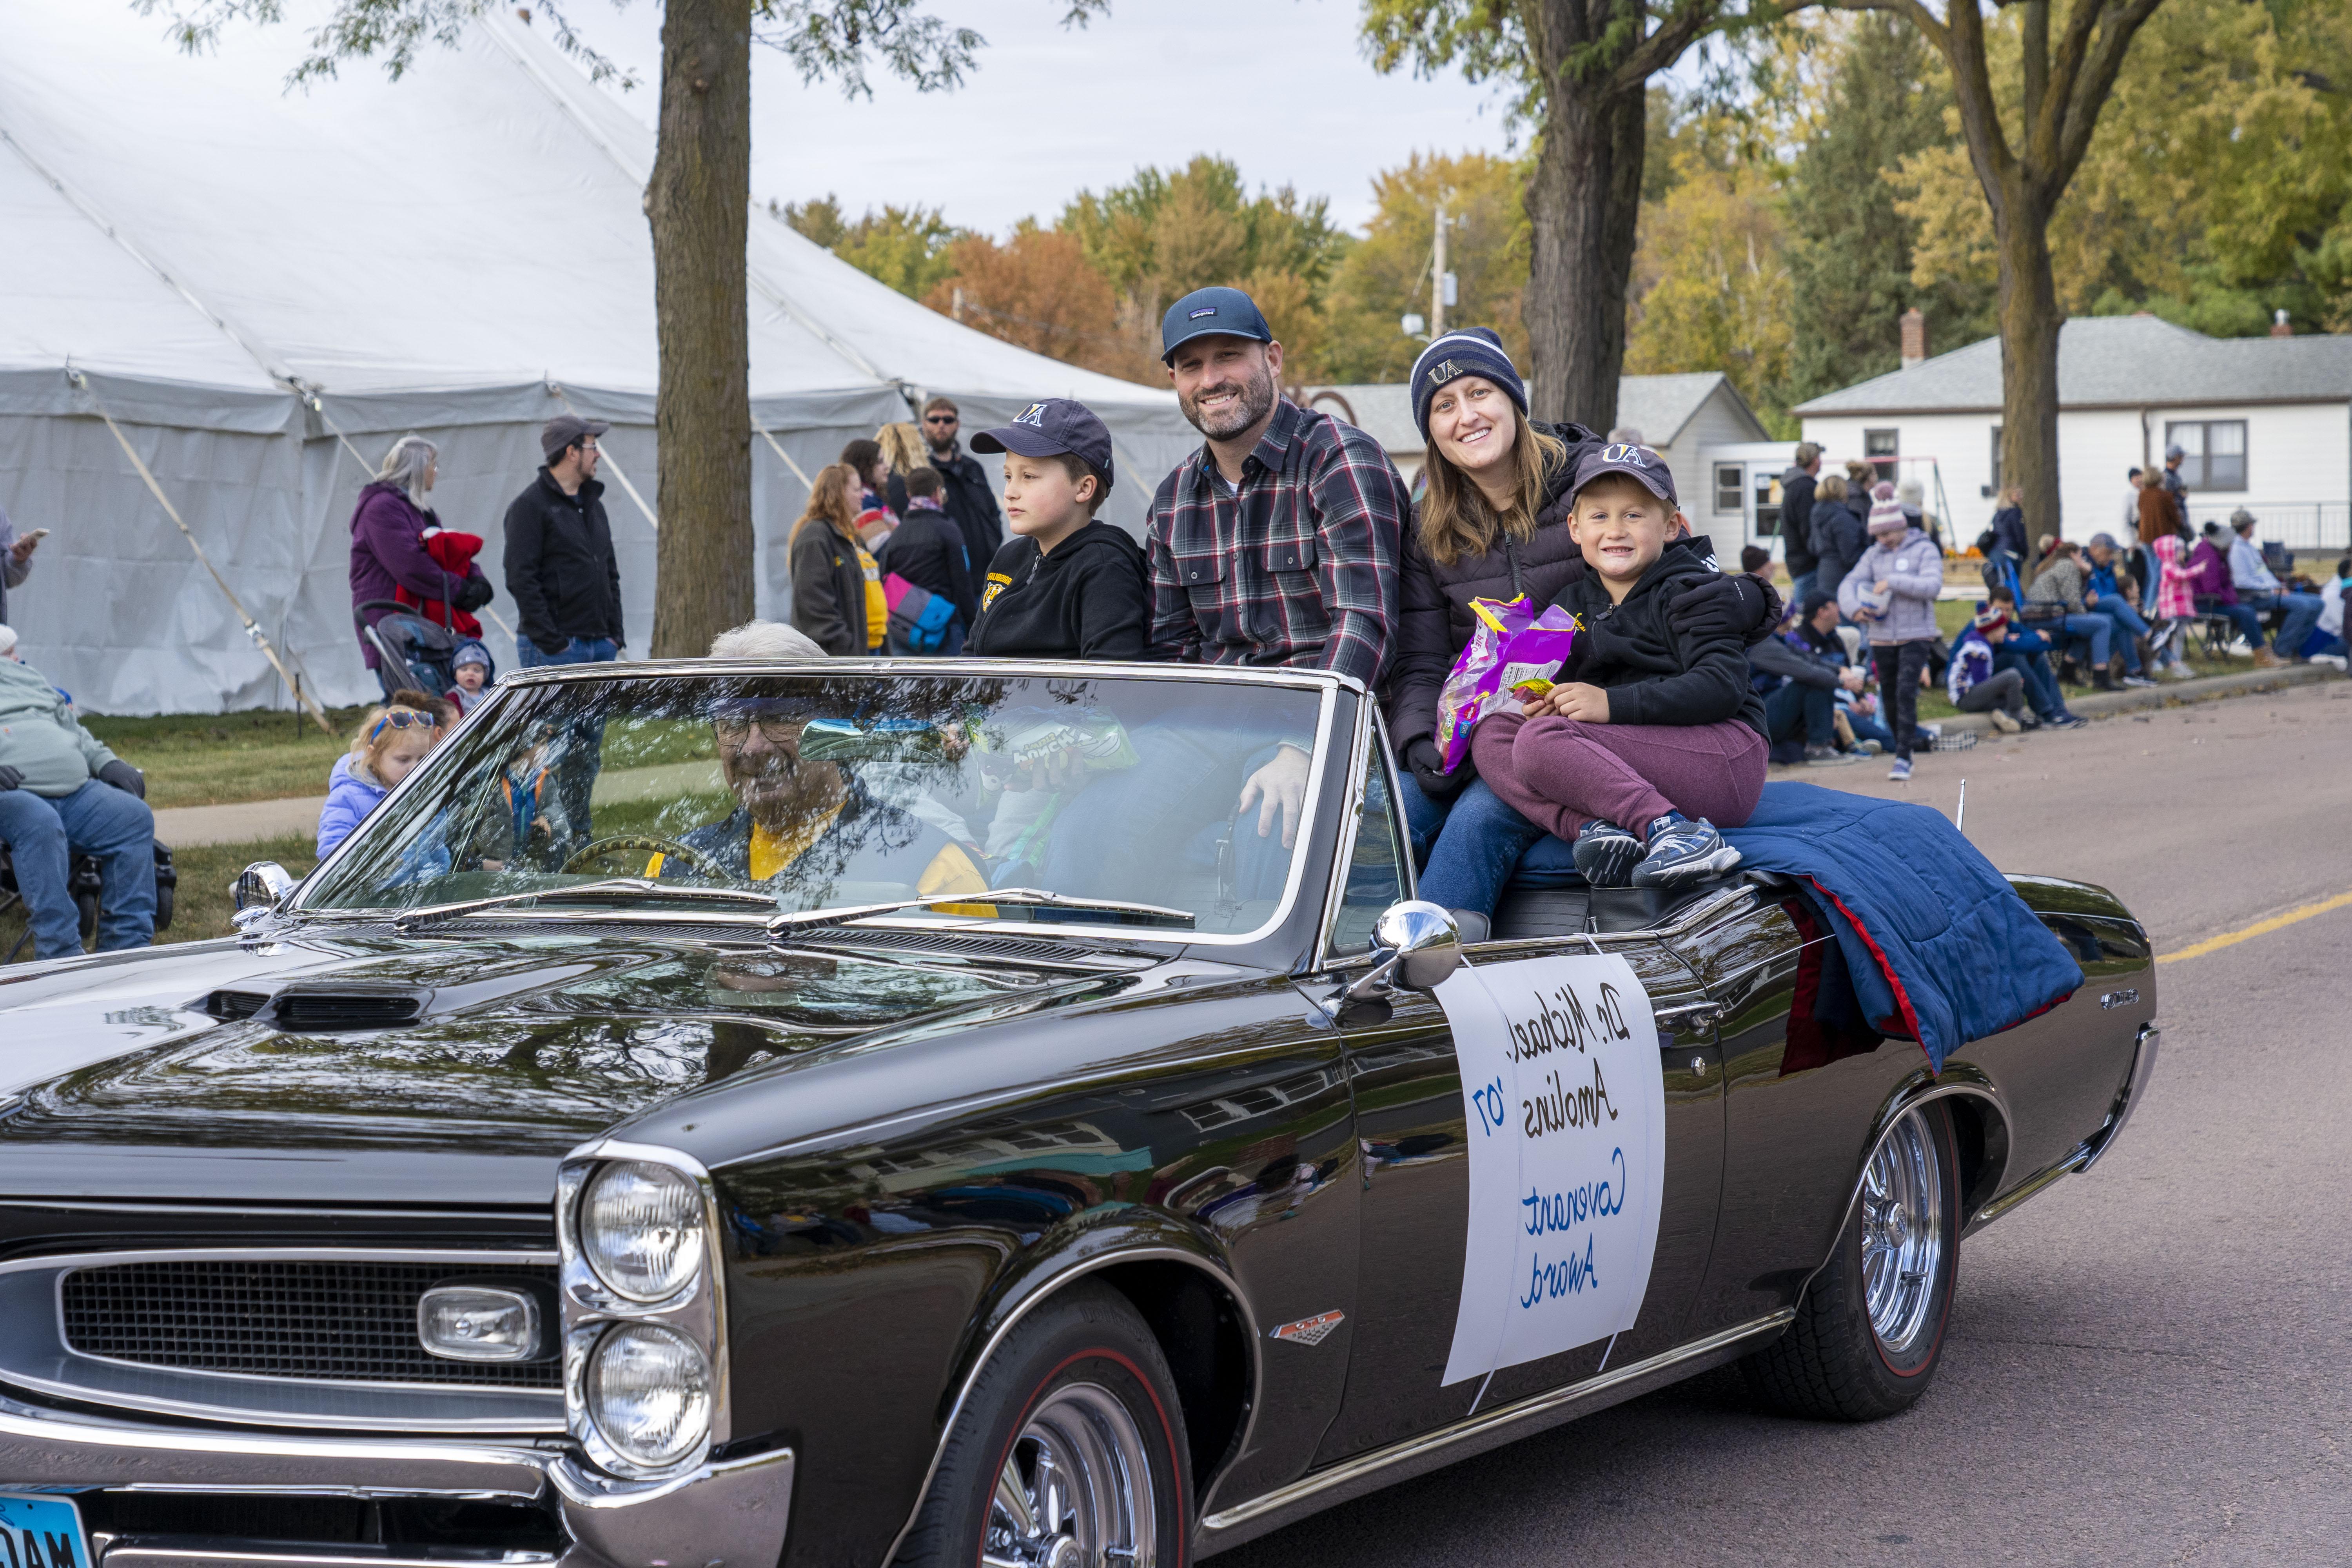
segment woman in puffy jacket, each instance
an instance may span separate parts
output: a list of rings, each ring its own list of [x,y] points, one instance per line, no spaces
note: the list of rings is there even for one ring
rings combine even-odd
[[[1447,332],[1424,348],[1411,374],[1415,417],[1427,443],[1426,489],[1402,542],[1398,630],[1380,692],[1399,770],[1401,801],[1417,859],[1425,858],[1421,896],[1448,908],[1491,910],[1519,857],[1544,832],[1493,795],[1465,757],[1448,773],[1435,739],[1440,690],[1472,635],[1471,599],[1507,600],[1523,595],[1539,608],[1584,574],[1585,563],[1566,525],[1576,463],[1602,443],[1581,425],[1531,421],[1524,384],[1494,331],[1474,328]],[[1734,628],[1751,641],[1769,635],[1779,616],[1778,596],[1757,578],[1730,573],[1676,596],[1668,609],[1683,625]]]
[[[354,605],[394,601],[401,588],[422,600],[453,605],[458,611],[475,611],[492,601],[493,592],[478,563],[468,563],[462,574],[444,568],[425,546],[425,530],[440,525],[426,500],[437,476],[437,447],[424,437],[402,436],[388,451],[374,479],[362,489],[352,519],[349,576]],[[379,661],[374,647],[362,637],[363,663],[373,671]],[[394,609],[378,607],[361,613],[370,627]]]
[[[1838,590],[1841,612],[1866,626],[1884,703],[1891,720],[1896,754],[1888,777],[1899,781],[1910,778],[1919,689],[1937,636],[1936,604],[1943,584],[1941,551],[1924,531],[1911,526],[1888,488],[1889,497],[1874,505],[1868,520],[1873,545],[1846,574]]]

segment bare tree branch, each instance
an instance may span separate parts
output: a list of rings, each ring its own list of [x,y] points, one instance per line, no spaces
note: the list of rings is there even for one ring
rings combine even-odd
[[[2090,54],[2087,66],[2075,87],[2053,168],[2049,171],[2057,189],[2063,189],[2085,157],[2101,111],[2119,74],[2134,36],[2151,16],[2162,0],[2130,0],[2105,12],[2105,25]]]

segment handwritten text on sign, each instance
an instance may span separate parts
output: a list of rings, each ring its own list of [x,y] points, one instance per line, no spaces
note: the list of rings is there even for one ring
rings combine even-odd
[[[1632,1327],[1646,1289],[1658,1230],[1664,1163],[1664,1085],[1655,1028],[1648,996],[1622,956],[1551,956],[1458,970],[1436,992],[1454,1033],[1469,1129],[1470,1196],[1461,1300],[1444,1380],[1447,1384],[1567,1351]]]

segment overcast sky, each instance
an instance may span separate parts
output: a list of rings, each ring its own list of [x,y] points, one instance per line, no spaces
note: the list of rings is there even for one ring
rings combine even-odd
[[[1328,195],[1336,221],[1357,229],[1372,215],[1371,177],[1421,152],[1505,151],[1504,100],[1452,74],[1433,81],[1375,73],[1357,43],[1357,0],[1112,0],[1111,14],[1081,29],[1061,27],[1058,0],[930,0],[928,9],[987,38],[974,75],[957,91],[925,95],[877,76],[872,100],[846,100],[832,83],[803,87],[788,59],[771,48],[755,50],[752,184],[759,198],[797,201],[836,192],[849,216],[883,205],[943,206],[950,223],[1001,235],[1025,216],[1050,221],[1077,190],[1119,183],[1143,164],[1179,165],[1202,151],[1233,158],[1251,189],[1293,184],[1305,195]],[[642,79],[623,100],[649,124],[656,115],[658,8],[640,2],[614,13],[590,0],[574,0],[569,14],[593,43]]]

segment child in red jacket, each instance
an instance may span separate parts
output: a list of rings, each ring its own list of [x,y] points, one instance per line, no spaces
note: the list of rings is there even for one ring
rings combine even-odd
[[[454,579],[461,583],[468,576],[474,559],[484,544],[481,536],[430,526],[422,531],[419,542],[436,563]],[[404,586],[395,586],[395,596],[401,604],[416,609],[422,618],[446,627],[463,637],[478,639],[483,633],[478,618],[439,599],[425,599]]]

